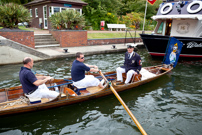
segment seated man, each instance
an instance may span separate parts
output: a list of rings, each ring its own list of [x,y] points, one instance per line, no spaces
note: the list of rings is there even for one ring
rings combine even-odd
[[[49,90],[45,84],[45,82],[49,80],[53,80],[53,78],[49,76],[35,76],[31,69],[33,66],[34,62],[32,58],[28,57],[25,57],[23,61],[24,66],[22,67],[19,73],[20,82],[21,82],[24,94],[29,98],[46,98],[53,99],[55,98],[60,94],[57,92]]]
[[[127,48],[127,52],[125,53],[125,57],[124,66],[119,67],[116,69],[117,77],[117,84],[123,84],[123,80],[122,73],[126,73],[126,77],[127,75],[125,82],[124,82],[125,84],[129,83],[133,74],[139,74],[140,71],[142,66],[141,61],[141,57],[140,59],[139,53],[138,55],[135,51],[134,53],[134,46],[130,45],[128,45]]]
[[[76,60],[74,60],[72,66],[71,71],[71,75],[73,82],[74,85],[80,87],[78,86],[82,87],[97,86],[98,86],[102,88],[103,88],[103,86],[101,82],[96,78],[92,75],[85,75],[85,71],[98,72],[99,70],[97,66],[93,65],[84,64],[83,61],[84,63],[84,56],[81,52],[77,52],[76,55]]]

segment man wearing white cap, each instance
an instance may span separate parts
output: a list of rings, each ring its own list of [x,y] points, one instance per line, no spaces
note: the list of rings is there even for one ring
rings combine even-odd
[[[135,52],[134,51],[134,46],[132,45],[128,45],[127,48],[127,52],[125,54],[125,58],[124,65],[120,67],[119,66],[116,70],[117,76],[117,80],[118,84],[119,84],[123,83],[128,84],[130,81],[133,74],[139,74],[140,71],[142,66],[140,55]],[[123,81],[122,73],[126,73],[126,79],[124,83]]]

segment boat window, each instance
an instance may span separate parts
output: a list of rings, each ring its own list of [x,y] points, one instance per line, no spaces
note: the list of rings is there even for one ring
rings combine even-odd
[[[157,31],[157,34],[162,34],[163,30],[164,21],[163,23],[162,21]]]

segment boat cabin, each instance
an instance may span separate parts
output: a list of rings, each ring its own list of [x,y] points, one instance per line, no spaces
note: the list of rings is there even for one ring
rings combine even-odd
[[[28,3],[24,5],[25,7],[29,9],[30,13],[31,20],[30,27],[32,27],[44,29],[50,29],[51,27],[50,23],[48,18],[55,13],[60,12],[64,10],[75,10],[82,14],[82,7],[87,5],[87,3],[86,3],[81,0],[35,0],[33,1]]]
[[[176,36],[181,37],[179,36],[188,37],[202,37],[202,1],[195,1],[197,0],[189,1],[185,0],[181,1],[177,0],[164,0],[164,3],[160,4],[159,9],[156,15],[152,17],[152,19],[157,21],[157,23],[156,27],[153,32],[154,35],[173,36]]]

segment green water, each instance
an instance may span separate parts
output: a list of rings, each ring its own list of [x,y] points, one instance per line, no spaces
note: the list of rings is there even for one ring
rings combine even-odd
[[[150,135],[202,135],[202,65],[202,61],[196,60],[193,61],[180,59],[176,68],[170,73],[154,81],[133,89],[128,90],[120,93],[120,95],[146,132]],[[77,104],[46,110],[35,112],[20,114],[14,116],[0,117],[0,135],[19,135],[23,134],[28,135],[47,135],[51,134],[72,135],[140,135],[141,133],[114,95],[110,95],[102,98],[91,100]],[[34,70],[38,73],[52,76],[56,78],[66,78],[70,77],[71,62],[75,59],[66,58],[60,59],[38,62],[34,66]],[[85,62],[89,64],[96,64],[104,72],[110,71],[121,65],[123,62],[124,53],[116,53],[112,54],[107,54],[88,56],[85,57]],[[0,66],[0,88],[2,88],[20,85],[18,77],[18,73],[22,65],[14,65]],[[150,57],[145,49],[140,49],[138,52],[142,58],[143,66],[157,65],[161,64],[162,58],[154,58]]]

